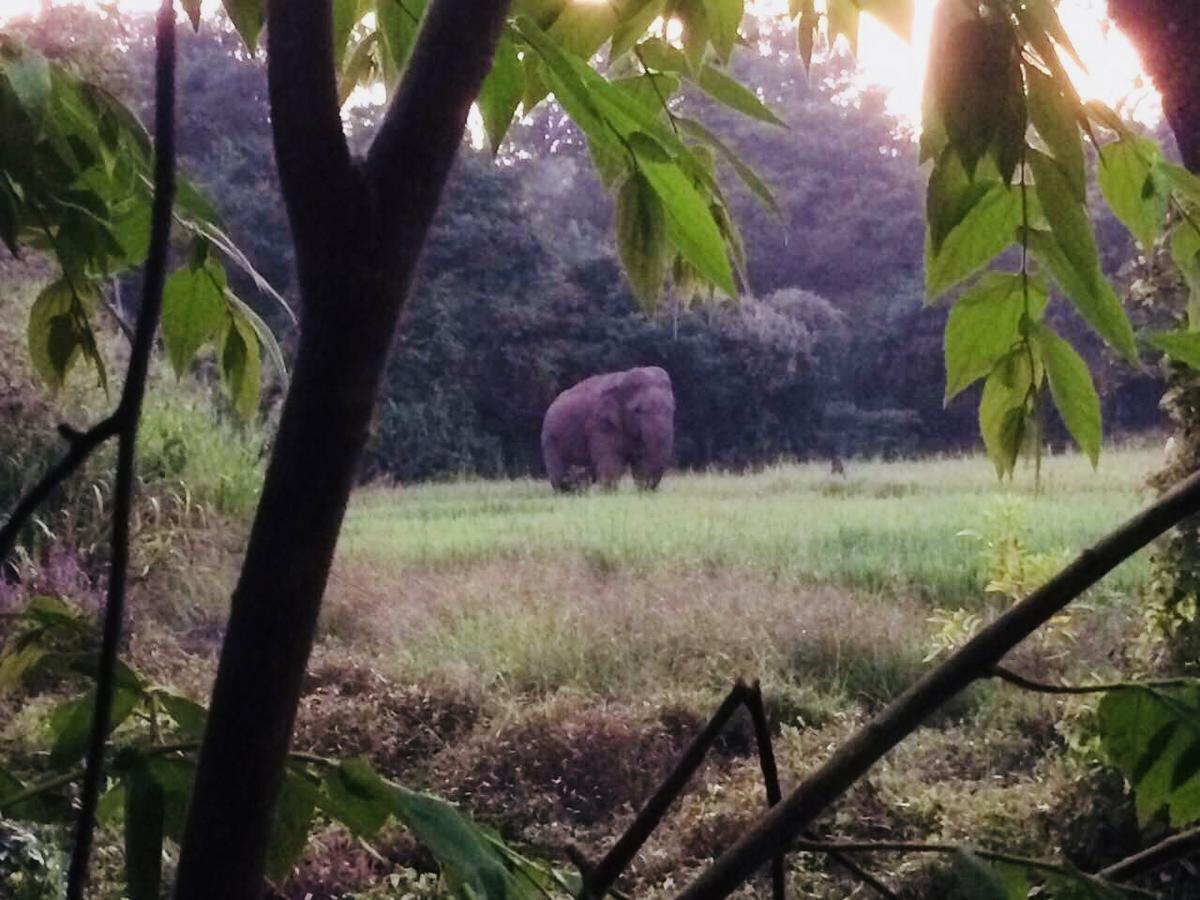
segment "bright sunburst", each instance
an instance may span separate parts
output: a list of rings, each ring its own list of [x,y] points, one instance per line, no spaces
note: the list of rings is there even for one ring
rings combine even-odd
[[[1149,88],[1138,57],[1127,39],[1108,23],[1103,0],[1060,0],[1060,16],[1087,70],[1069,66],[1084,99],[1100,99],[1150,123],[1161,115],[1158,96]],[[914,123],[919,122],[922,82],[935,0],[916,0],[916,16],[912,44],[907,44],[869,16],[862,17],[858,61],[863,80],[888,89],[890,111]],[[35,14],[46,5],[56,5],[53,0],[0,0],[0,19]],[[778,16],[786,12],[788,0],[752,0],[747,4],[751,15]],[[121,9],[144,12],[156,8],[159,0],[114,0]],[[220,0],[203,0],[206,13],[218,7]],[[84,5],[100,6],[99,0],[84,0]]]

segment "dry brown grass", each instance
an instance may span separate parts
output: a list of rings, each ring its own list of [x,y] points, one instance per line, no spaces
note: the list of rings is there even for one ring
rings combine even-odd
[[[597,572],[583,564],[556,566],[530,559],[482,564],[455,572],[385,570],[360,562],[340,562],[332,583],[323,625],[327,639],[350,647],[369,647],[384,670],[405,677],[434,677],[508,695],[543,695],[567,688],[609,697],[632,697],[669,688],[694,690],[715,697],[737,676],[761,678],[767,686],[819,687],[821,692],[874,703],[890,697],[918,673],[927,628],[923,607],[902,597],[886,600],[745,573],[655,573]]]

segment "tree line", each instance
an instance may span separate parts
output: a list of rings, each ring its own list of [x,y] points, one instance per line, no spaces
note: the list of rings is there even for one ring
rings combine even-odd
[[[682,297],[649,311],[640,307],[621,272],[612,235],[613,206],[593,169],[585,142],[557,108],[545,108],[514,126],[497,162],[482,148],[461,153],[430,235],[397,346],[391,355],[360,477],[410,481],[467,474],[519,475],[540,473],[540,418],[556,393],[589,374],[636,365],[661,365],[672,374],[677,396],[677,463],[685,468],[747,468],[786,458],[916,455],[978,447],[975,391],[944,406],[942,348],[946,308],[924,308],[922,297],[924,184],[911,131],[887,112],[883,92],[857,83],[849,57],[818,61],[807,75],[797,59],[782,52],[736,59],[736,77],[755,88],[788,127],[775,127],[723,110],[701,97],[684,97],[770,184],[779,210],[767,210],[744,188],[731,198],[744,234],[751,293],[737,302]],[[247,57],[231,30],[180,34],[180,157],[182,170],[215,199],[229,231],[263,274],[289,298],[295,298],[293,255],[272,152],[264,65]],[[35,43],[92,67],[136,108],[147,109],[152,45],[149,22],[62,7],[32,27]],[[1098,376],[1108,434],[1128,434],[1159,427],[1160,376],[1106,363],[1106,354],[1082,323],[1066,314],[1055,326],[1081,348]],[[1114,273],[1134,257],[1128,235],[1097,203],[1097,232],[1106,269]],[[380,108],[363,104],[351,110],[350,142],[364,148],[377,128]],[[259,309],[289,345],[296,337],[291,323],[269,302]],[[230,274],[243,297],[256,295],[243,274]],[[1051,414],[1048,434],[1066,438]],[[58,47],[60,34],[88,35]],[[124,54],[104,52],[120,40]]]

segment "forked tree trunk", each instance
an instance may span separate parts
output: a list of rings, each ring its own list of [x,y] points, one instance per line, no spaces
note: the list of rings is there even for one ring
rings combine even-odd
[[[1185,166],[1193,172],[1200,172],[1200,4],[1193,0],[1109,0],[1109,12],[1121,30],[1132,40],[1147,71],[1162,96],[1164,114],[1176,138]]]
[[[266,849],[299,696],[327,577],[385,361],[417,260],[463,132],[467,113],[486,73],[508,5],[507,0],[433,0],[402,82],[366,161],[352,161],[341,128],[333,64],[331,0],[270,0],[268,66],[275,149],[298,260],[303,320],[293,376],[232,605],[180,857],[176,890],[178,900],[256,900],[262,893]]]

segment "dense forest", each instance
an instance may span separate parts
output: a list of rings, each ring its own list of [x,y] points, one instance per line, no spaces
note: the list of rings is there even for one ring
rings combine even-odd
[[[537,473],[540,417],[557,392],[591,373],[636,365],[662,365],[673,377],[677,398],[677,456],[680,466],[743,469],[786,457],[901,456],[957,450],[977,444],[976,391],[943,406],[942,338],[946,309],[922,307],[923,184],[911,130],[888,114],[882,92],[860,85],[846,56],[818,63],[807,77],[786,39],[759,35],[769,53],[740,57],[737,75],[771,105],[787,127],[765,125],[686,97],[760,173],[776,194],[777,214],[746,193],[733,198],[745,239],[751,294],[736,301],[680,297],[660,310],[640,310],[623,277],[613,245],[611,201],[596,179],[583,142],[553,106],[516,126],[496,159],[484,148],[463,152],[430,239],[401,340],[391,360],[362,477],[407,481],[469,473],[491,475]],[[234,34],[210,29],[198,35],[181,31],[180,136],[183,172],[215,198],[231,233],[269,280],[289,297],[295,294],[286,219],[274,172],[263,63],[246,57]],[[150,24],[58,7],[28,35],[50,55],[69,56],[95,71],[138,109],[149,108]],[[1104,363],[1105,353],[1080,322],[1064,318],[1055,325],[1084,351],[1096,372],[1109,436],[1157,427],[1162,386],[1156,374]],[[1107,270],[1118,274],[1134,254],[1127,233],[1096,203],[1098,237]],[[353,134],[365,146],[380,110],[365,103],[349,112]],[[287,347],[294,328],[274,303],[259,304]],[[1051,420],[1050,437],[1064,436]]]

